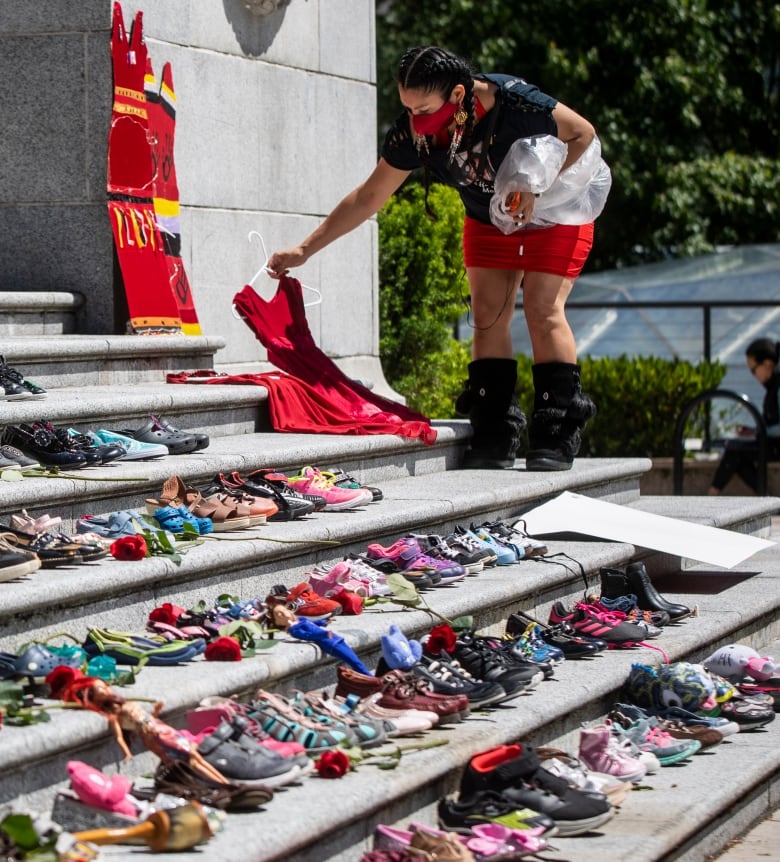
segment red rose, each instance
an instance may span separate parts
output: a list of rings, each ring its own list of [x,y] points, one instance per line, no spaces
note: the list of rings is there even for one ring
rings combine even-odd
[[[343,776],[349,770],[350,764],[350,760],[347,754],[340,750],[331,749],[324,752],[317,760],[315,766],[316,770],[320,777],[325,778],[338,778]]]
[[[146,542],[143,536],[139,535],[128,536],[122,537],[114,541],[110,547],[110,553],[116,560],[133,561],[144,559],[147,555],[148,551]]]
[[[227,636],[220,636],[206,646],[204,655],[206,660],[213,661],[241,661],[241,648],[239,643],[235,638]]]
[[[186,613],[185,609],[167,602],[152,610],[149,615],[149,621],[163,623],[167,625],[176,626],[180,617]]]
[[[453,629],[449,625],[441,624],[432,628],[425,642],[425,648],[428,653],[432,655],[437,656],[443,651],[450,653],[454,651],[456,643],[457,637]]]
[[[50,688],[50,697],[55,700],[64,699],[63,695],[65,691],[74,681],[84,679],[84,674],[79,670],[68,666],[60,665],[52,670],[45,678],[45,682]]]

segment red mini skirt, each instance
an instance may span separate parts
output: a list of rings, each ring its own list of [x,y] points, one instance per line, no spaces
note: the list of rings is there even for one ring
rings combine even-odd
[[[463,233],[464,260],[466,268],[473,267],[550,273],[573,279],[579,276],[593,244],[594,226],[592,222],[584,225],[556,225],[545,228],[525,228],[508,235],[501,232],[496,226],[465,217]]]

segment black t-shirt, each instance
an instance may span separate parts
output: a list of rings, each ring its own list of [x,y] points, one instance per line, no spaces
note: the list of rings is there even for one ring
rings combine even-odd
[[[430,154],[428,158],[431,174],[443,183],[457,187],[468,216],[485,223],[490,223],[489,209],[490,199],[494,191],[493,181],[497,170],[515,140],[535,135],[548,134],[557,135],[557,125],[551,114],[558,101],[543,93],[536,87],[519,78],[498,74],[475,75],[476,80],[488,81],[499,86],[496,96],[496,105],[476,124],[464,149],[456,153],[452,165],[448,164],[448,149],[434,149],[432,137],[428,138]],[[408,113],[404,111],[387,132],[380,154],[395,169],[410,171],[423,166],[425,155],[421,157],[415,146]],[[477,176],[481,155],[492,124],[493,128],[481,176]]]

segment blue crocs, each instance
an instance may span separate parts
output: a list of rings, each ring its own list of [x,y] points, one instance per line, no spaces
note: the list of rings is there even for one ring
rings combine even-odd
[[[197,518],[183,506],[177,508],[172,506],[165,506],[155,510],[153,516],[161,528],[175,534],[182,534],[186,532],[184,524],[190,525],[198,535],[205,535],[213,531],[213,524],[209,518]]]

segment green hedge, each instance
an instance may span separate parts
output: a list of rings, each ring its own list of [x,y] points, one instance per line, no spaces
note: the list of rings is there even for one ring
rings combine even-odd
[[[466,378],[471,344],[453,339],[454,325],[464,311],[468,287],[463,266],[461,240],[463,208],[456,190],[435,184],[430,189],[430,202],[439,220],[432,222],[425,216],[422,189],[418,183],[410,183],[379,213],[380,347],[384,373],[391,386],[405,397],[409,405],[433,418],[452,418],[454,401]],[[704,390],[718,386],[727,370],[721,365],[624,356],[618,358],[582,359],[583,384],[598,406],[598,413],[585,432],[581,455],[593,457],[640,456],[671,456],[675,421],[684,403]],[[529,415],[533,404],[531,358],[518,356],[518,394],[523,408]]]
[[[422,186],[410,182],[379,212],[380,351],[385,377],[394,389],[405,396],[411,406],[432,417],[451,416],[453,402],[462,385],[470,355],[470,343],[456,341],[453,337],[455,322],[464,311],[468,288],[462,258],[463,207],[456,190],[439,184],[431,185],[429,201],[439,220],[432,222],[425,214]]]
[[[663,457],[673,456],[673,436],[677,418],[686,402],[706,389],[718,387],[726,372],[726,367],[718,363],[701,362],[696,365],[683,361],[646,357],[589,358],[581,357],[583,387],[597,405],[598,413],[588,425],[583,437],[581,455],[588,457],[626,457],[630,456]],[[518,394],[524,410],[529,414],[533,405],[533,394],[531,370],[532,360],[528,357],[518,357]],[[689,426],[688,434],[696,429]]]

